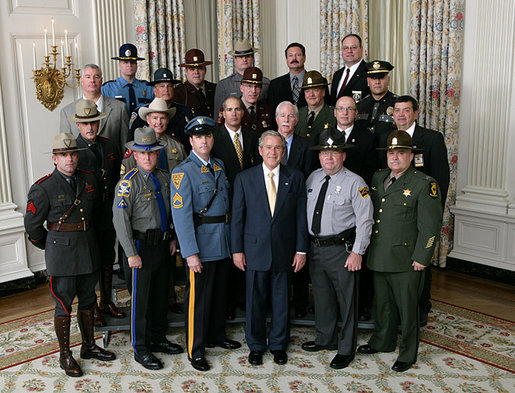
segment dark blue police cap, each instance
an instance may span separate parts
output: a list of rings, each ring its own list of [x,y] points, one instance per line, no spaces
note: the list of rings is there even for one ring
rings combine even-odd
[[[185,133],[190,136],[197,135],[208,135],[213,133],[215,129],[217,123],[211,118],[206,116],[197,116],[188,122],[185,128]]]
[[[136,61],[140,60],[144,60],[144,58],[140,57],[138,57],[137,50],[136,46],[130,43],[125,43],[120,47],[119,52],[119,56],[117,57],[112,57],[112,59],[117,60]]]

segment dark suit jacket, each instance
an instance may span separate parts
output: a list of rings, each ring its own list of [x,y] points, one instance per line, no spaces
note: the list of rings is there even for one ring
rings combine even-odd
[[[269,87],[267,99],[268,104],[275,110],[278,104],[283,101],[288,101],[293,103],[293,97],[291,89],[290,78],[289,72],[284,75],[271,80]],[[300,92],[297,107],[299,108],[307,105],[305,100],[304,93],[301,89]],[[302,86],[302,80],[299,80],[299,87]]]
[[[359,91],[362,93],[358,100],[365,98],[370,92],[367,82],[367,73],[366,62],[362,60],[356,71],[352,76],[345,87],[343,95],[346,96],[353,96],[353,91]],[[334,73],[331,85],[331,98],[330,105],[335,106],[337,99],[338,91],[338,85],[344,73],[345,66]]]
[[[346,143],[351,144],[355,147],[347,151],[346,158],[344,165],[348,169],[362,177],[369,186],[374,172],[378,169],[377,164],[377,158],[375,142],[375,137],[368,129],[359,127],[355,124]]]
[[[309,248],[306,213],[306,194],[304,178],[300,171],[281,165],[280,170],[275,209],[273,217],[269,207],[265,181],[262,165],[257,165],[238,174],[235,178],[231,227],[231,249],[232,253],[244,252],[248,270],[265,271],[271,270],[277,272],[290,270],[296,251],[306,252]]]
[[[287,166],[296,169],[300,171],[304,174],[304,179],[307,179],[311,173],[315,168],[316,165],[313,152],[310,148],[311,148],[310,142],[306,139],[298,135],[294,134],[290,151],[287,162]]]
[[[446,147],[443,135],[439,132],[421,127],[416,125],[412,140],[414,148],[422,149],[422,152],[416,152],[412,164],[415,168],[432,177],[436,180],[440,188],[442,195],[442,203],[445,203],[448,191],[450,179],[450,171]],[[420,163],[420,154],[423,159],[422,166]]]
[[[211,153],[213,157],[221,159],[225,165],[225,170],[227,177],[232,189],[236,175],[243,170],[247,169],[254,165],[257,153],[258,138],[256,134],[243,126],[241,130],[243,139],[243,168],[241,168],[234,145],[229,133],[223,124],[219,126],[214,134],[214,145]]]

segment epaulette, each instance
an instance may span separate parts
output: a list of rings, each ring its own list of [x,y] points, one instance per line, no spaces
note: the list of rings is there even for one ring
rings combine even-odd
[[[80,172],[88,174],[93,174],[93,172],[78,168],[77,167],[77,171]]]
[[[144,83],[146,84],[150,83],[146,80],[144,80],[140,79],[139,81]]]
[[[371,94],[369,94],[363,98],[357,102],[359,103],[365,100],[371,96]]]
[[[123,180],[129,180],[133,177],[134,177],[138,170],[137,168],[134,168],[128,172],[127,173],[123,178]]]
[[[50,173],[45,176],[41,178],[36,181],[36,184],[39,184],[46,180],[52,176],[52,173]]]
[[[110,80],[105,82],[101,85],[103,86],[109,83],[114,82],[117,80]]]

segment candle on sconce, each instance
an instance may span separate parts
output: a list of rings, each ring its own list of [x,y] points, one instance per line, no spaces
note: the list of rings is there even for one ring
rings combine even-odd
[[[52,20],[52,45],[55,46],[55,21],[53,17]]]
[[[68,39],[68,34],[66,28],[65,31],[65,42],[64,40],[65,49],[66,53],[64,54],[63,52],[63,55],[69,56],[69,52]]]
[[[63,69],[65,68],[64,57],[64,43],[61,39],[61,65]]]
[[[33,44],[33,69],[36,70],[36,45],[34,41]]]
[[[45,56],[48,56],[48,44],[47,33],[47,29],[45,26],[44,31],[44,36],[45,52]]]

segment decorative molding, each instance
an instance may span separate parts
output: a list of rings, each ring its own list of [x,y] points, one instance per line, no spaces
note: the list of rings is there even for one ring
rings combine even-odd
[[[78,16],[78,0],[46,0],[43,2],[40,0],[9,0],[9,14],[21,14],[25,15],[29,14],[42,15],[53,15],[58,16],[67,15]]]

